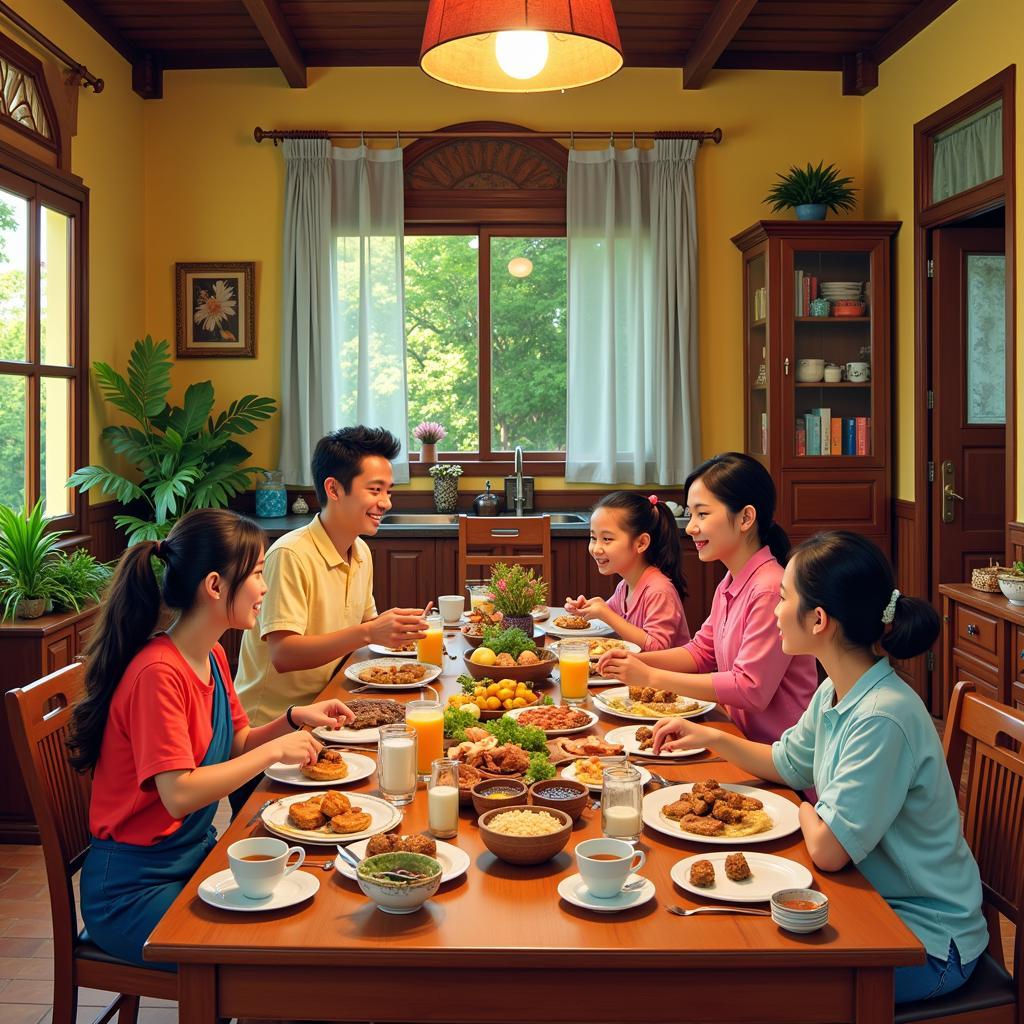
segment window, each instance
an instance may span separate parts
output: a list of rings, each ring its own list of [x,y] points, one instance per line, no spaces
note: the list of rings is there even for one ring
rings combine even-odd
[[[438,233],[427,227],[405,239],[405,313],[407,348],[409,430],[423,420],[440,420],[449,432],[443,446],[446,452],[477,454],[482,462],[513,451],[518,444],[528,451],[552,456],[564,452],[566,429],[566,239],[550,230],[516,231],[488,226],[472,232]]]

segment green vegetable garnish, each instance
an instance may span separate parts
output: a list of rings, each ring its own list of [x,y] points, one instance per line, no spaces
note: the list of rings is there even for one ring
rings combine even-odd
[[[482,645],[494,651],[495,654],[508,653],[516,660],[523,651],[537,652],[536,644],[521,630],[517,627],[502,630],[501,626],[490,626],[484,627]]]
[[[551,763],[548,753],[544,751],[531,754],[529,768],[525,774],[525,782],[530,783],[552,778],[556,775],[556,767]]]
[[[449,737],[460,743],[466,741],[465,728],[479,725],[477,718],[470,713],[452,705],[448,705],[443,711],[443,727],[444,735]]]
[[[508,743],[517,744],[527,751],[547,752],[547,744],[544,732],[537,727],[528,725],[519,725],[514,719],[507,717],[502,717],[486,723],[483,727],[497,738],[499,746]]]
[[[472,694],[477,685],[488,686],[492,680],[488,679],[477,680],[465,673],[458,676],[456,682],[460,685],[462,692]]]

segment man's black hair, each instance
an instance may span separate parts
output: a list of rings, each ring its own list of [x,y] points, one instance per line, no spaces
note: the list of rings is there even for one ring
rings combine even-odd
[[[360,473],[362,461],[366,456],[379,456],[391,461],[397,457],[401,449],[401,442],[385,428],[360,426],[340,428],[318,440],[311,462],[312,474],[318,499],[322,507],[326,506],[327,498],[325,487],[326,480],[332,477],[338,480],[346,494],[350,493],[353,479]]]

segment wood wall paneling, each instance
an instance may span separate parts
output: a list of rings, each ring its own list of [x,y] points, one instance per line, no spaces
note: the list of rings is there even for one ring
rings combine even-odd
[[[917,529],[917,508],[914,502],[897,498],[894,502],[894,526],[893,559],[897,588],[904,594],[920,596],[917,592],[918,573],[916,563],[917,549],[914,540]],[[940,659],[936,648],[934,672],[929,673],[924,655],[911,659],[893,661],[896,671],[919,695],[935,716],[941,712]]]

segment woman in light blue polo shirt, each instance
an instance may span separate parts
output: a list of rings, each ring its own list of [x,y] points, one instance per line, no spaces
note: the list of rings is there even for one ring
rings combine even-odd
[[[895,969],[895,998],[898,1003],[945,995],[964,984],[988,943],[978,868],[963,837],[955,794],[934,724],[919,697],[898,677],[886,657],[877,658],[876,645],[897,659],[918,656],[933,644],[940,630],[938,615],[926,602],[902,596],[895,588],[891,566],[876,546],[855,533],[833,532],[815,536],[796,549],[786,567],[776,614],[785,654],[813,654],[829,673],[800,720],[773,744],[759,744],[684,720],[670,719],[654,728],[654,751],[705,745],[757,776],[785,783],[797,790],[816,789],[817,804],[802,803],[798,815],[810,855],[819,869],[834,872],[852,861],[920,940],[928,953],[926,965]]]

